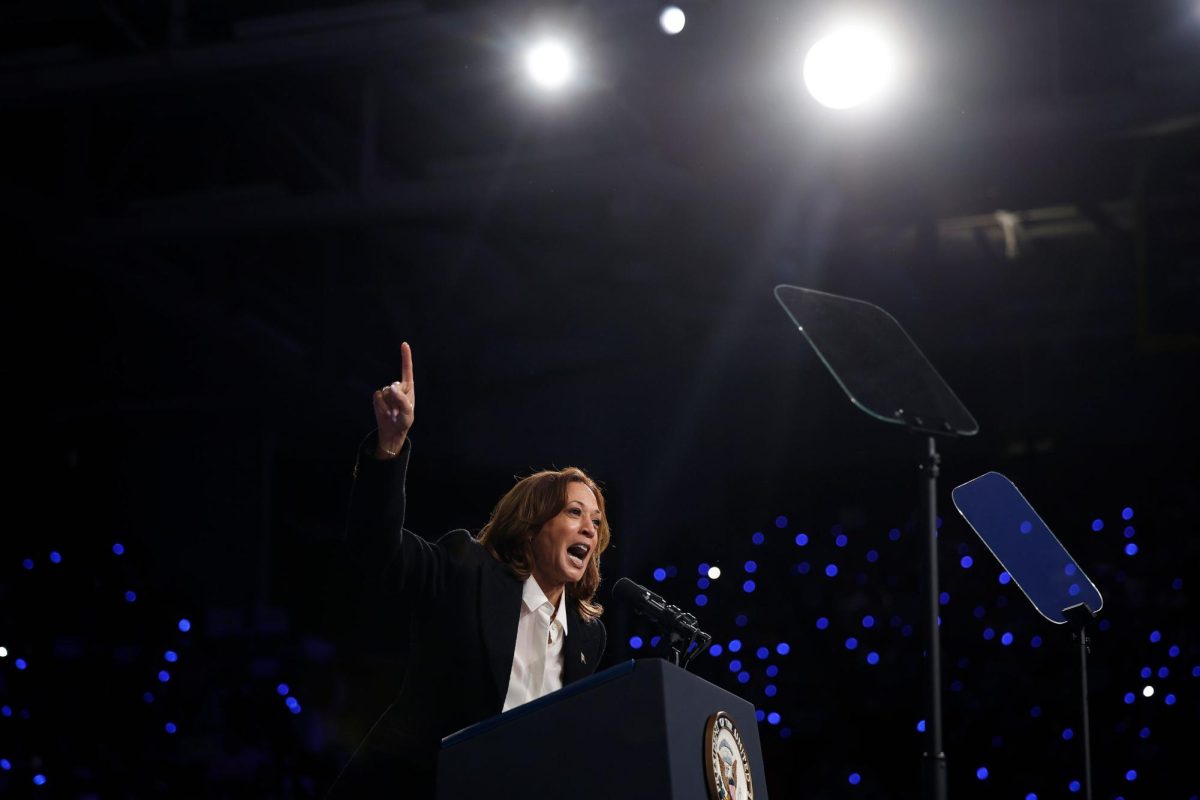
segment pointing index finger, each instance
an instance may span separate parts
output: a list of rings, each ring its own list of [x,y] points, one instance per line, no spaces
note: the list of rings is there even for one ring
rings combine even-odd
[[[412,353],[410,345],[406,342],[401,344],[402,358],[402,381],[410,386],[414,383]]]

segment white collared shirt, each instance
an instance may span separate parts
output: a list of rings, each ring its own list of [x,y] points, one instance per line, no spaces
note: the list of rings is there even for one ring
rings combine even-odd
[[[546,597],[534,577],[530,576],[524,582],[520,615],[509,683],[502,710],[505,711],[562,688],[563,646],[567,631],[566,614],[562,607],[566,593],[560,596],[558,612]]]

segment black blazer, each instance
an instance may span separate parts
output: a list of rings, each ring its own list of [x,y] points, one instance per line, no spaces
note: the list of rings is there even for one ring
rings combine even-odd
[[[367,595],[383,605],[386,616],[408,614],[413,618],[407,668],[397,697],[379,718],[331,790],[330,797],[364,797],[432,790],[437,751],[442,737],[501,712],[510,676],[522,598],[522,583],[465,530],[450,531],[434,544],[404,529],[405,497],[404,481],[412,445],[407,441],[398,457],[384,462],[373,458],[374,437],[360,451],[347,534],[349,565]],[[593,673],[603,654],[607,636],[600,620],[585,621],[567,601],[568,631],[563,650],[563,684],[567,684]]]

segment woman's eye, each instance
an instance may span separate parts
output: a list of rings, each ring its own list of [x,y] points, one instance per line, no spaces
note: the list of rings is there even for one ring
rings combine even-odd
[[[575,516],[581,516],[581,510],[577,508],[568,509],[568,513]]]
[[[601,520],[597,519],[596,519],[592,521],[594,525],[598,530],[601,525]]]

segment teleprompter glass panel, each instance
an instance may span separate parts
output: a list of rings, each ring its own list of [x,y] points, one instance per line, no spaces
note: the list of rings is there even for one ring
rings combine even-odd
[[[1082,603],[1094,614],[1101,610],[1103,601],[1099,591],[1012,482],[999,472],[989,472],[955,488],[951,493],[955,506],[1039,612],[1050,621],[1060,625],[1068,622],[1063,610]]]
[[[794,286],[780,285],[775,288],[776,297],[853,403],[871,416],[886,422],[910,426],[936,433],[971,435],[978,431],[978,424],[897,321],[880,307],[863,301]]]

